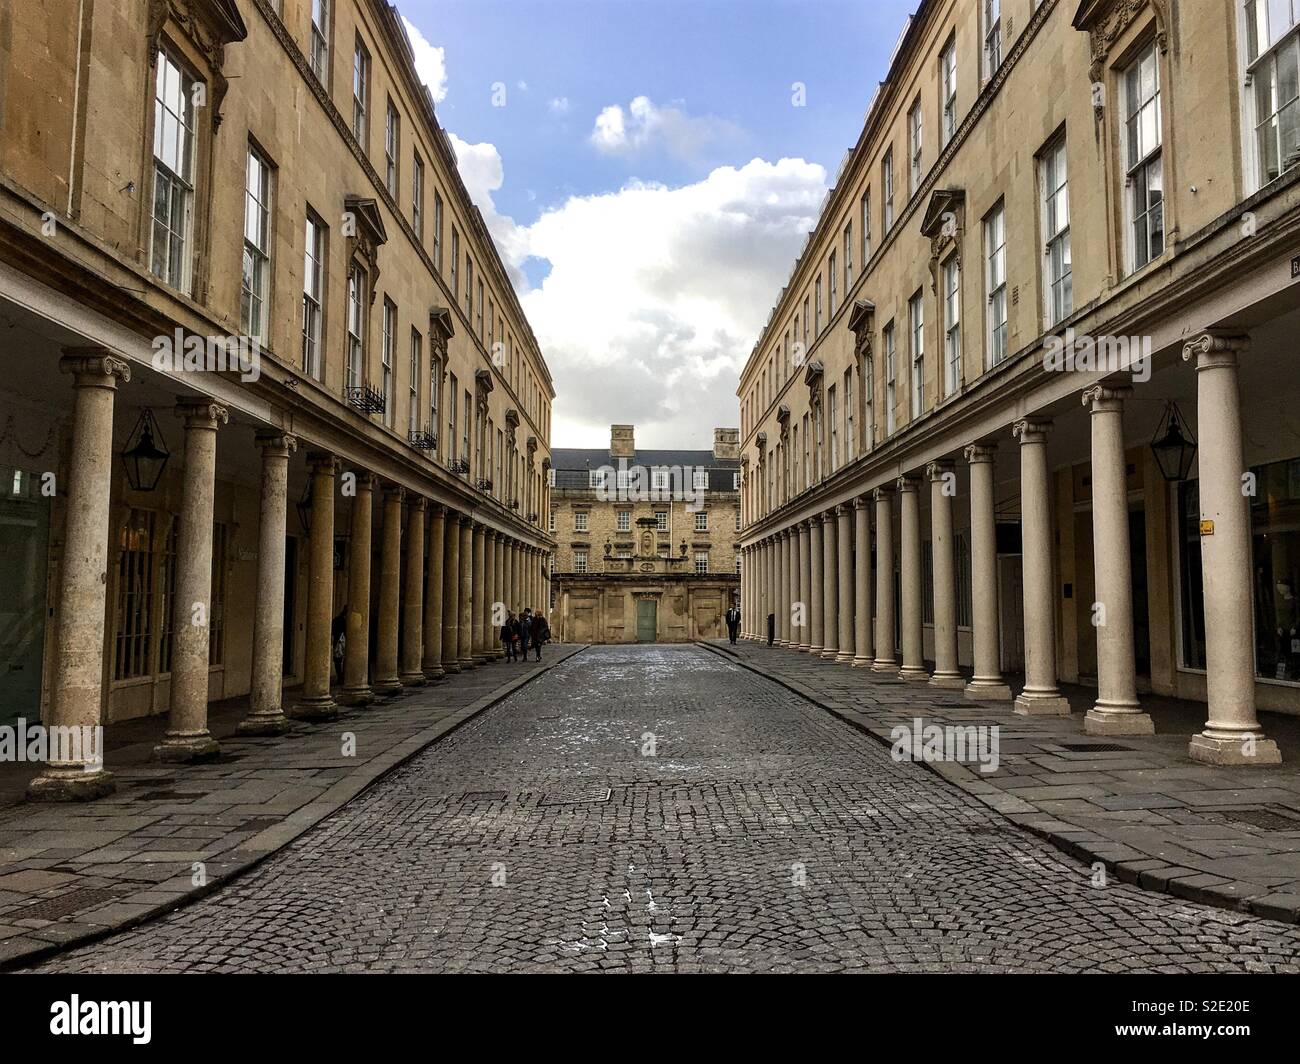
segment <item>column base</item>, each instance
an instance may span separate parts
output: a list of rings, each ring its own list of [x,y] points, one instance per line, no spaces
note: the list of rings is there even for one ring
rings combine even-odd
[[[865,657],[853,656],[851,660],[851,666],[855,668],[865,668],[870,669],[874,664],[874,657]]]
[[[906,682],[915,683],[928,683],[930,680],[930,675],[923,666],[913,665],[904,665],[898,672],[898,678]]]
[[[974,700],[1001,701],[1012,701],[1012,692],[1008,685],[997,680],[988,680],[974,679],[963,688],[964,697]]]
[[[836,660],[839,654],[838,649],[830,647],[826,647],[821,650],[820,657],[824,660],[828,660],[832,661]]]
[[[446,663],[442,666],[444,675],[449,675],[458,673],[461,671],[459,662],[449,662],[451,663]]]
[[[897,676],[898,672],[898,663],[891,658],[875,658],[872,664],[872,671]]]
[[[45,771],[31,780],[26,789],[25,796],[28,801],[39,802],[78,802],[95,800],[113,793],[117,789],[112,773],[102,770],[83,772],[73,769],[58,769]]]
[[[288,715],[291,719],[310,722],[334,721],[338,716],[338,706],[330,695],[304,699],[288,710]]]
[[[1151,735],[1155,733],[1154,724],[1151,717],[1135,705],[1130,708],[1121,708],[1106,706],[1099,702],[1086,713],[1084,720],[1084,732],[1089,735],[1108,736],[1130,736]]]
[[[807,652],[814,657],[820,657],[824,650],[823,646],[814,644],[807,647]]]
[[[476,667],[478,663],[472,658],[464,658],[457,660],[461,671],[469,671]]]
[[[937,671],[929,678],[929,684],[938,688],[955,689],[963,689],[967,683],[964,677],[960,672],[943,672]]]
[[[289,729],[289,719],[281,712],[254,714],[242,720],[237,726],[235,734],[246,737],[266,737],[282,735]]]
[[[1058,693],[1048,692],[1031,694],[1023,692],[1015,698],[1014,711],[1018,715],[1037,716],[1053,716],[1068,717],[1070,713],[1069,701]]]
[[[402,673],[399,677],[400,682],[403,687],[417,687],[424,686],[426,682],[425,674],[421,671],[414,672]]]
[[[401,694],[403,690],[403,684],[397,679],[377,681],[372,690],[376,696],[382,698],[392,698]]]
[[[427,684],[435,684],[444,681],[447,674],[441,665],[429,667],[424,670],[423,675]]]
[[[200,735],[186,736],[173,736],[165,735],[161,743],[153,749],[153,760],[168,763],[194,764],[215,760],[220,756],[220,744],[209,734],[205,733]]]
[[[853,654],[848,651],[841,651],[836,654],[834,660],[838,663],[851,664],[853,660]]]
[[[371,704],[376,698],[369,685],[356,687],[345,687],[340,694],[339,701],[345,705],[352,706],[365,706]]]
[[[1225,766],[1274,765],[1281,763],[1280,752],[1275,742],[1255,733],[1234,737],[1216,737],[1201,733],[1192,737],[1188,752],[1192,760],[1210,765]],[[1247,754],[1247,740],[1253,736],[1253,753]]]

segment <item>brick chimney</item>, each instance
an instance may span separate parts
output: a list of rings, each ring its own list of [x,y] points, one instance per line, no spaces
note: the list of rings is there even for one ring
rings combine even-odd
[[[635,456],[634,425],[611,425],[610,456],[613,461],[623,457],[632,460]]]
[[[740,454],[740,433],[738,428],[715,428],[714,436],[713,457],[717,459],[724,459],[739,460]]]

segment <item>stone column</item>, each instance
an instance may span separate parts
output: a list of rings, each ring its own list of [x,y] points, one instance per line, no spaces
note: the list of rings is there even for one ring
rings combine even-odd
[[[1021,470],[1022,551],[1026,674],[1025,688],[1015,701],[1015,712],[1019,714],[1069,716],[1069,704],[1057,688],[1054,580],[1052,566],[1052,531],[1049,472],[1046,451],[1046,440],[1051,421],[1027,418],[1014,423],[1013,434],[1020,439]]]
[[[809,654],[820,657],[824,647],[824,575],[825,565],[823,532],[821,516],[819,515],[809,520],[810,554],[810,601],[811,641]]]
[[[460,592],[462,577],[460,562],[461,524],[464,516],[449,510],[446,517],[445,526],[443,580],[441,665],[446,674],[458,673],[461,668],[459,656]]]
[[[486,575],[485,536],[486,530],[485,526],[476,522],[473,526],[472,550],[473,566],[472,611],[472,653],[476,664],[485,663],[488,657],[485,639],[485,612],[489,608]]]
[[[401,574],[401,518],[405,493],[403,487],[388,484],[383,490],[383,525],[381,547],[380,591],[378,605],[376,661],[374,690],[376,694],[387,697],[400,693],[402,686],[398,676],[398,638]]]
[[[811,601],[812,572],[810,528],[808,522],[801,522],[798,527],[799,543],[799,590],[796,608],[802,623],[798,633],[799,640],[797,649],[804,652],[810,652],[813,638],[812,623],[813,616],[819,616],[819,611],[814,611]]]
[[[496,580],[497,564],[497,547],[500,534],[496,530],[488,528],[484,530],[483,555],[484,579],[483,599],[480,612],[483,616],[483,650],[487,660],[492,661],[498,658],[499,639],[497,639],[498,627],[494,624],[500,593]]]
[[[413,495],[407,507],[407,523],[404,535],[405,549],[405,562],[401,662],[399,679],[404,687],[422,686],[426,681],[423,665],[424,572],[425,566],[426,514],[427,501],[423,496]]]
[[[474,549],[473,520],[467,515],[462,518],[460,526],[460,542],[459,585],[458,660],[462,670],[472,669],[476,664],[473,648]]]
[[[852,663],[854,667],[870,668],[875,657],[875,640],[872,597],[871,564],[870,506],[867,496],[856,497],[853,504],[855,537],[854,582],[854,649]]]
[[[444,633],[444,563],[446,547],[446,507],[432,502],[429,507],[426,589],[423,626],[424,650],[422,668],[426,681],[437,682],[445,679],[446,671],[442,665]]]
[[[1141,710],[1137,697],[1126,465],[1123,435],[1123,403],[1133,389],[1126,387],[1098,385],[1083,391],[1083,402],[1091,409],[1092,505],[1095,601],[1092,608],[1092,621],[1097,638],[1098,698],[1084,720],[1085,733],[1100,735],[1146,735],[1155,733],[1151,717]]]
[[[776,605],[777,643],[780,647],[786,648],[790,647],[790,627],[791,579],[792,568],[790,558],[792,541],[789,528],[779,532],[777,543],[778,581],[778,593]]]
[[[954,548],[955,544],[952,500],[956,490],[956,480],[953,463],[945,460],[928,464],[926,472],[930,482],[932,534],[932,568],[935,656],[935,670],[929,682],[936,687],[963,688],[965,680],[958,668],[957,611],[957,595]]]
[[[369,683],[369,623],[371,584],[372,524],[373,493],[376,483],[376,476],[358,469],[355,474],[355,494],[352,501],[348,550],[349,575],[346,612],[344,682],[340,700],[348,705],[365,706],[375,699]]]
[[[1206,333],[1184,346],[1183,360],[1196,359],[1197,400],[1200,530],[1206,639],[1207,721],[1205,729],[1192,738],[1188,752],[1193,760],[1216,765],[1279,764],[1281,755],[1274,741],[1265,738],[1256,715],[1254,664],[1252,546],[1249,506],[1243,487],[1244,466],[1240,399],[1237,366],[1239,352],[1248,349],[1248,338]]]
[[[852,663],[855,652],[853,634],[854,606],[853,563],[853,539],[851,509],[847,504],[836,507],[837,532],[836,536],[838,585],[836,619],[838,627],[838,649],[836,660],[842,663]]]
[[[508,550],[508,537],[502,533],[496,533],[494,537],[493,568],[493,602],[491,639],[495,648],[494,655],[504,659],[505,651],[499,640],[500,626],[509,612],[505,587],[506,558]]]
[[[876,509],[876,556],[877,572],[875,656],[872,664],[873,671],[896,674],[898,667],[895,657],[895,606],[893,582],[894,560],[892,506],[892,487],[879,487],[873,492]]]
[[[237,734],[245,736],[268,736],[281,734],[289,727],[282,703],[284,646],[285,544],[287,505],[288,461],[297,444],[297,437],[278,431],[257,432],[255,440],[262,453],[262,471],[256,589],[254,604],[252,660],[248,714],[238,725]]]
[[[970,487],[973,648],[973,678],[963,691],[966,697],[976,700],[1010,700],[1011,692],[1000,673],[1000,629],[994,479],[994,446],[971,445],[965,449],[964,456],[969,465]]]
[[[836,530],[836,518],[833,511],[825,511],[820,516],[823,567],[822,574],[822,650],[820,655],[823,659],[834,660],[839,653],[838,630],[838,550]]]
[[[922,559],[919,507],[919,482],[917,478],[904,475],[898,478],[897,483],[900,499],[900,542],[902,666],[898,676],[906,681],[925,682],[930,678],[923,664]]]
[[[173,644],[168,725],[160,744],[154,748],[155,760],[190,763],[217,758],[220,748],[207,726],[215,481],[217,427],[228,422],[228,409],[212,401],[178,401],[176,411],[185,424],[185,450],[175,567]]]
[[[332,631],[334,593],[335,479],[340,467],[339,459],[330,454],[315,451],[308,458],[311,481],[311,500],[308,557],[308,589],[306,627],[304,646],[304,683],[300,698],[290,713],[293,718],[305,720],[331,720],[337,717],[337,706],[331,695],[332,659]]]
[[[56,618],[55,653],[50,702],[44,721],[47,726],[78,729],[70,734],[89,736],[102,725],[107,574],[109,551],[110,499],[114,456],[113,418],[116,387],[132,376],[127,364],[98,349],[71,349],[59,360],[60,371],[73,374],[75,402],[66,499],[66,522]],[[27,798],[34,800],[90,800],[110,794],[116,788],[111,774],[103,769],[103,740],[92,740],[90,749],[49,751],[49,759],[27,787]]]

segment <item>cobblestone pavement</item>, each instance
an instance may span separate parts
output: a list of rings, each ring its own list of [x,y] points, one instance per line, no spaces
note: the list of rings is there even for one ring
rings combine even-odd
[[[446,971],[559,970],[1300,971],[1300,929],[1120,885],[1091,886],[1090,872],[917,765],[894,763],[883,745],[770,682],[698,647],[591,647],[421,754],[265,863],[212,896],[157,922],[54,959],[40,971]]]

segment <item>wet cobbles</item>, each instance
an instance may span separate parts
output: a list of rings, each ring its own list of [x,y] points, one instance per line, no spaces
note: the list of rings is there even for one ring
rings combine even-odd
[[[45,963],[43,971],[1029,971],[1300,971],[1300,929],[1189,903],[1115,882],[1094,887],[1092,871],[1017,828],[918,765],[893,762],[884,746],[772,683],[694,646],[593,647],[543,676],[417,757],[250,873],[186,910]]]

